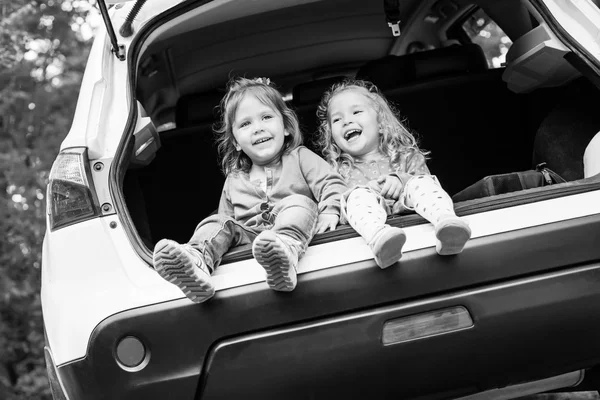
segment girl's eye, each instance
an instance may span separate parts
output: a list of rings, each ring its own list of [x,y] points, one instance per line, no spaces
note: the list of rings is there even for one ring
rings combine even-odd
[[[335,118],[330,122],[335,123],[340,121],[340,118]]]
[[[360,113],[363,111],[361,110],[355,110],[354,113],[355,115]]]
[[[250,124],[249,123],[248,121],[247,121],[243,121],[245,122],[240,123],[239,127],[242,128]]]
[[[271,115],[266,115],[262,118],[266,120],[273,118]]]

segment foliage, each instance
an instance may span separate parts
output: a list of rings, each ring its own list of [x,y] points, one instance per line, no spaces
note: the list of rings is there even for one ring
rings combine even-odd
[[[90,19],[94,14],[88,2],[73,0],[11,0],[0,5],[0,208],[0,332],[0,399],[51,399],[46,374],[43,353],[44,339],[40,297],[40,272],[42,243],[45,230],[45,189],[51,165],[58,151],[60,143],[69,129],[77,98],[79,86],[89,51],[91,34]]]

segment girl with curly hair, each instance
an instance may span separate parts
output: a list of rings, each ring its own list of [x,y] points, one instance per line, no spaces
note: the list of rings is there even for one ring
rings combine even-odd
[[[392,265],[401,258],[406,236],[402,229],[386,224],[387,216],[398,214],[406,210],[414,210],[433,224],[437,240],[436,249],[439,255],[459,254],[472,234],[466,222],[455,215],[452,200],[440,185],[436,177],[431,175],[426,164],[426,152],[420,150],[414,137],[406,128],[385,98],[371,82],[357,80],[346,80],[331,87],[322,98],[317,111],[320,123],[319,146],[325,158],[344,178],[351,188],[342,198],[342,216],[367,242],[373,251],[376,262],[382,269]]]

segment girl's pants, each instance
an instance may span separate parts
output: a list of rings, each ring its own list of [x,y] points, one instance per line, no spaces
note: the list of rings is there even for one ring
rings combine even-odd
[[[360,185],[344,195],[342,199],[342,215],[358,233],[370,242],[378,231],[384,228],[387,216],[392,214],[392,210],[399,207],[390,207],[382,196],[372,188]],[[443,190],[434,176],[428,175],[417,175],[408,180],[401,193],[399,202],[403,209],[413,210],[436,226],[444,218],[455,215],[452,200],[448,194]]]
[[[304,195],[293,195],[285,198],[275,205],[271,212],[275,218],[273,224],[266,223],[258,229],[250,229],[231,217],[218,214],[211,215],[200,222],[188,244],[199,251],[202,255],[206,264],[212,273],[219,265],[224,254],[232,247],[251,244],[260,232],[271,229],[287,244],[295,249],[299,258],[302,256],[314,234],[316,226],[318,214],[317,206],[314,201]]]
[[[451,197],[444,191],[436,178],[430,175],[417,175],[408,180],[400,197],[400,200],[407,208],[415,211],[434,225],[438,224],[442,218],[449,216],[455,216],[454,207]]]

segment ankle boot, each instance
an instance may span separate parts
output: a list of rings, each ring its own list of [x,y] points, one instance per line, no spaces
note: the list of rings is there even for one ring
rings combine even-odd
[[[261,266],[265,269],[266,275],[266,282],[271,289],[278,291],[293,291],[297,284],[297,274],[298,252],[295,246],[291,246],[283,235],[279,235],[271,230],[267,230],[260,233],[255,239],[252,246],[253,256]]]
[[[408,181],[403,191],[402,200],[406,206],[413,209],[420,215],[433,224],[435,228],[435,234],[437,239],[436,250],[440,255],[448,255],[460,253],[471,236],[471,231],[467,223],[462,219],[455,215],[453,203],[450,197],[442,188],[434,177],[429,175],[415,176]]]
[[[211,278],[211,271],[207,266],[200,252],[188,244],[180,244],[172,240],[162,239],[155,246],[153,256],[153,260],[154,268],[162,278],[177,286],[189,299],[196,303],[201,303],[213,297],[215,293],[215,288]]]
[[[454,215],[448,215],[441,218],[435,226],[435,234],[437,239],[436,248],[437,253],[441,255],[451,255],[460,253],[471,236],[471,231],[467,223],[462,219]]]

